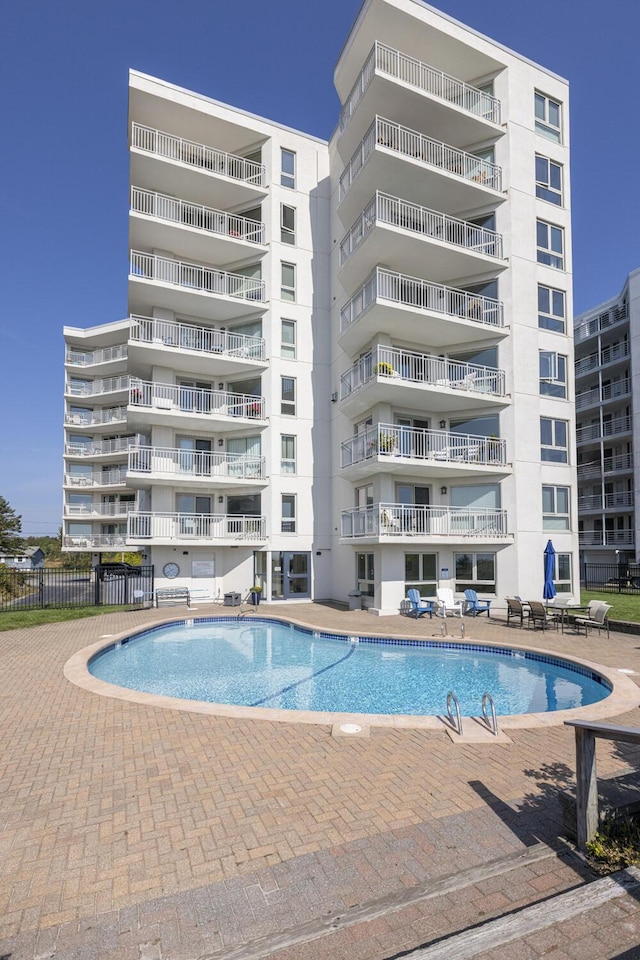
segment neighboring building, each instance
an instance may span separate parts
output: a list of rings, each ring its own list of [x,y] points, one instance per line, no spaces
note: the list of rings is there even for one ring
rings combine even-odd
[[[409,585],[431,595],[439,583],[486,594],[540,596],[544,545],[551,535],[558,554],[557,584],[564,593],[578,589],[572,376],[568,86],[562,79],[416,0],[366,0],[338,60],[334,81],[344,108],[330,144],[134,71],[130,77],[131,160],[129,318],[86,330],[66,328],[65,550],[139,549],[155,566],[157,581],[193,582],[216,595],[263,583],[265,599],[344,598],[357,585],[374,613],[396,612]]]
[[[44,551],[38,546],[27,548],[20,554],[8,554],[4,553],[0,554],[0,564],[16,569],[23,570],[29,570],[40,569],[44,567],[45,557]]]
[[[618,296],[576,317],[574,326],[578,471],[578,502],[581,563],[617,563],[622,567],[637,560],[639,510],[636,503],[634,475],[640,468],[640,449],[634,441],[633,398],[640,392],[640,268],[630,274]]]

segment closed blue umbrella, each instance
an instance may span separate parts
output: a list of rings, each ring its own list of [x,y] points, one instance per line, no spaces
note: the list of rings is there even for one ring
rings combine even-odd
[[[556,596],[556,590],[553,580],[555,569],[555,558],[556,552],[550,538],[544,551],[544,576],[543,599],[550,600]]]

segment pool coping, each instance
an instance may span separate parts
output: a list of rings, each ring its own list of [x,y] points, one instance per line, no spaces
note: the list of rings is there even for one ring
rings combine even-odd
[[[168,618],[161,621],[151,621],[113,635],[106,636],[73,654],[64,665],[63,674],[68,681],[93,694],[158,708],[205,714],[222,718],[335,726],[348,722],[374,727],[400,729],[450,731],[451,725],[447,716],[433,715],[425,716],[303,711],[209,703],[141,692],[102,681],[89,672],[88,663],[99,652],[129,637],[166,625],[184,623],[190,620],[233,620],[237,618],[224,615],[214,616]],[[499,716],[499,727],[503,729],[528,729],[563,725],[568,719],[599,720],[627,712],[640,706],[640,686],[619,670],[597,663],[514,640],[508,643],[457,637],[427,638],[423,641],[415,637],[394,635],[391,640],[409,642],[415,646],[440,641],[446,644],[475,645],[492,648],[510,648],[577,664],[604,677],[611,686],[611,692],[602,700],[587,706],[552,712]],[[312,633],[323,633],[348,638],[355,632],[341,629],[322,630],[300,619],[279,614],[259,618],[298,626]],[[386,634],[367,630],[367,636],[377,639],[387,639]]]

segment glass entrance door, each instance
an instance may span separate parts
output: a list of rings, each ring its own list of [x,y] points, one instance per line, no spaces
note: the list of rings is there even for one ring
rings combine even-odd
[[[292,553],[272,552],[271,557],[272,587],[272,600],[284,600],[310,597],[310,553]]]

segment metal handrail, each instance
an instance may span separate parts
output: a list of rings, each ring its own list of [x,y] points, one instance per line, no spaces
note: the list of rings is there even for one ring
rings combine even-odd
[[[159,343],[164,346],[196,352],[234,358],[257,360],[261,361],[265,359],[265,340],[261,337],[250,336],[223,329],[141,316],[132,314],[130,319],[131,323],[129,338],[137,343]]]
[[[259,302],[265,302],[265,286],[264,281],[194,263],[181,261],[163,256],[132,250],[130,254],[130,277],[140,279],[158,281],[205,293],[244,299]]]
[[[458,698],[453,691],[449,691],[447,695],[446,705],[448,717],[453,727],[460,736],[462,736],[462,723]],[[452,711],[452,710],[452,703],[455,714],[455,718]]]
[[[482,710],[483,718],[488,727],[494,735],[498,736],[498,724],[496,714],[494,701],[490,693],[484,692],[482,699]],[[490,711],[490,719],[488,714]]]
[[[171,196],[133,186],[131,186],[131,211],[199,229],[205,232],[259,244],[264,242],[264,223],[199,204],[188,202]]]

